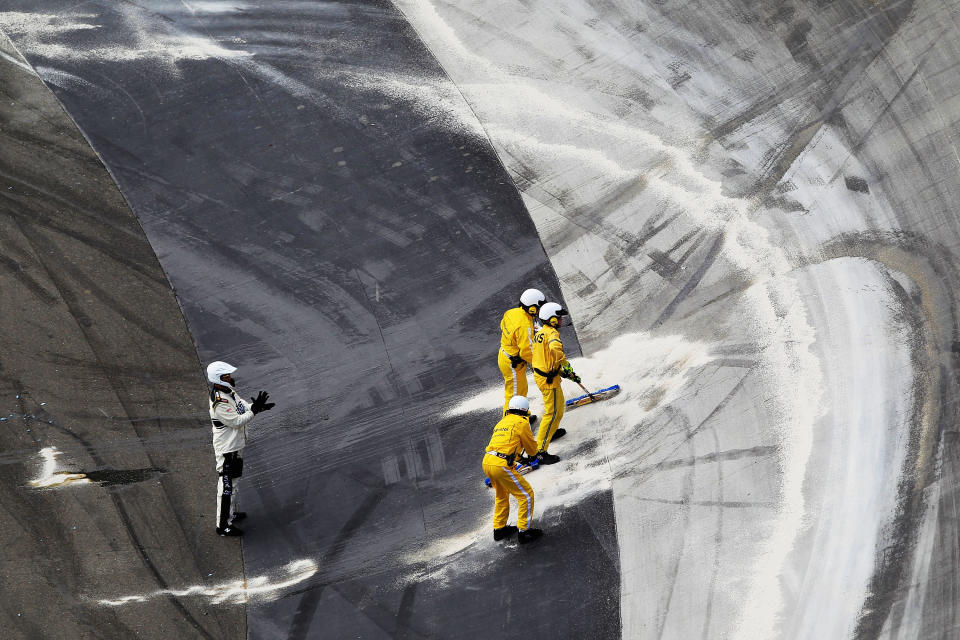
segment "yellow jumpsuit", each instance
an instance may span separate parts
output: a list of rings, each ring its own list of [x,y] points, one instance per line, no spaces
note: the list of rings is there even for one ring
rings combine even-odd
[[[494,530],[506,526],[509,514],[510,502],[510,495],[516,496],[518,503],[518,530],[525,531],[531,523],[534,506],[534,492],[524,476],[514,470],[512,462],[517,455],[524,451],[529,455],[534,455],[537,450],[529,422],[529,416],[508,413],[495,425],[492,437],[486,448],[482,465],[485,475],[489,478],[496,493],[493,524]],[[509,460],[495,455],[495,452],[505,456],[511,456]]]
[[[506,413],[510,399],[515,395],[526,396],[528,391],[527,372],[527,365],[532,359],[531,350],[534,331],[534,319],[524,309],[517,307],[507,310],[504,314],[500,324],[501,332],[501,342],[498,354],[498,365],[504,377],[504,414]],[[526,362],[514,369],[511,365],[509,356],[519,355]]]
[[[550,325],[546,325],[534,335],[532,365],[534,369],[534,380],[543,395],[544,405],[544,414],[537,433],[537,446],[539,452],[547,451],[551,440],[559,425],[564,413],[565,401],[561,386],[560,368],[567,362],[558,330]]]

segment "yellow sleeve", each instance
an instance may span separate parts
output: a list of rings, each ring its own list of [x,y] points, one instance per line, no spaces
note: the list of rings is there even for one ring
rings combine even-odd
[[[555,336],[547,338],[547,343],[546,347],[550,357],[549,358],[551,362],[551,369],[559,367],[566,361],[562,343],[559,338],[559,334],[555,334]]]
[[[508,355],[513,356],[518,355],[527,362],[532,362],[532,354],[531,343],[533,336],[532,327],[522,310],[511,309],[505,313],[501,322],[501,349]]]
[[[532,342],[534,333],[531,325],[525,323],[526,326],[521,325],[515,333],[520,356],[528,363],[532,363]]]
[[[537,453],[537,447],[536,442],[533,436],[529,421],[525,420],[524,421],[519,430],[520,441],[524,449],[528,455],[532,456]]]
[[[516,347],[514,334],[516,330],[510,325],[509,318],[509,311],[504,314],[500,324],[501,332],[501,348],[508,356],[516,355],[517,348]]]

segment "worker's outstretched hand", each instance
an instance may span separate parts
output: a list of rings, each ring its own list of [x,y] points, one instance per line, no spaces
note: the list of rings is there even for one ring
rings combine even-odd
[[[260,391],[256,398],[251,398],[252,404],[251,409],[254,414],[271,409],[275,406],[275,403],[268,402],[269,394],[265,391]]]

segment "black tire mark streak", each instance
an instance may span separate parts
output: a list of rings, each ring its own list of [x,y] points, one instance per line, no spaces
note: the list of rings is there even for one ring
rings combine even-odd
[[[70,275],[76,282],[92,292],[105,306],[142,331],[174,350],[189,357],[197,356],[195,350],[184,345],[181,341],[154,328],[149,321],[140,318],[81,270],[65,262],[60,264],[58,272]],[[78,323],[86,329],[89,321],[71,294],[68,302],[66,293],[67,285],[66,280],[51,276],[51,280],[58,289]],[[35,234],[27,240],[36,248],[41,248],[46,251],[46,255],[55,255],[55,249],[51,242],[39,234]],[[25,237],[29,237],[23,225],[18,223]],[[98,357],[98,363],[106,370],[105,365]],[[39,259],[42,265],[47,266],[43,259]],[[84,331],[85,337],[89,340],[90,336]]]
[[[19,406],[23,416],[33,415],[43,427],[51,427],[61,434],[76,441],[87,451],[98,467],[106,467],[106,462],[97,454],[94,445],[72,430],[62,425],[37,402],[33,401],[34,407],[31,411],[26,405],[31,396],[28,392],[24,391],[25,386],[20,380],[6,376],[18,391],[20,396]],[[22,522],[18,513],[8,510],[21,524],[26,529],[33,529],[41,520]],[[34,537],[40,539],[54,535],[56,530],[38,530]],[[122,508],[117,510],[121,512],[120,516],[125,528],[130,531],[130,523],[126,513]],[[141,546],[134,536],[136,547],[141,556],[146,555]],[[113,491],[107,491],[116,506],[118,498]],[[111,612],[115,623],[126,628],[117,616]],[[96,627],[96,622],[87,620],[91,626]],[[64,547],[68,545],[70,541],[62,540]],[[84,609],[80,607],[80,612],[84,615]],[[135,635],[132,629],[130,635]]]
[[[896,94],[887,101],[883,109],[877,116],[869,128],[860,137],[853,145],[851,149],[850,157],[859,157],[859,153],[868,142],[873,132],[891,110],[894,104],[896,104],[919,73],[922,65],[922,61],[913,72],[901,85]],[[827,182],[830,184],[834,183],[844,171],[846,164],[845,160]]]
[[[774,454],[779,451],[779,447],[771,445],[762,445],[745,449],[735,449],[706,454],[692,458],[681,458],[664,461],[651,466],[638,469],[633,473],[640,474],[655,472],[699,464],[727,461],[732,461]]]
[[[346,288],[344,283],[337,282],[335,278],[344,276],[344,273],[328,273],[319,274],[315,278],[324,288],[314,286],[306,290],[295,281],[284,282],[290,277],[283,271],[272,270],[243,258],[229,242],[221,241],[209,234],[209,230],[201,224],[185,217],[178,221],[184,232],[180,234],[173,234],[169,228],[162,232],[166,235],[190,236],[198,234],[205,239],[204,245],[209,253],[214,254],[218,262],[256,278],[261,281],[278,283],[274,290],[291,298],[292,302],[297,305],[306,305],[322,310],[324,315],[347,336],[352,339],[365,338],[363,328],[357,325],[355,317],[343,309],[342,302],[327,292],[324,287],[331,286],[341,289],[347,297],[357,301],[358,296],[351,294]],[[114,169],[120,174],[126,173],[144,180],[167,186],[162,180],[131,167],[118,166]],[[339,267],[347,271],[355,267],[338,264],[332,256],[329,267]],[[206,201],[210,199],[201,195],[190,193]],[[109,142],[103,141],[100,146],[107,146]],[[290,292],[299,292],[296,298]]]
[[[673,315],[678,305],[689,296],[700,282],[707,271],[713,264],[718,256],[724,239],[724,234],[719,232],[710,247],[705,257],[703,262],[690,279],[685,283],[681,289],[673,299],[664,309],[658,318],[653,324],[654,328],[659,326]]]
[[[647,502],[661,504],[692,506],[716,508],[735,508],[748,509],[752,508],[775,509],[778,504],[774,501],[753,502],[741,501],[698,500],[685,499],[633,498],[640,502]]]
[[[49,191],[16,176],[0,171],[0,178],[20,185],[24,189],[38,193],[87,219],[90,223],[98,225],[102,229],[112,233],[118,233],[130,240],[135,240],[139,239],[135,231],[125,231],[112,220],[105,219],[96,212],[85,208],[79,203]],[[122,251],[126,248],[131,248],[118,242],[113,248],[112,256],[116,255],[117,250]],[[2,194],[14,200],[14,194]],[[89,163],[89,158],[84,159]],[[135,268],[133,264],[128,265]],[[62,150],[62,147],[57,149]]]
[[[723,460],[721,456],[719,437],[716,427],[712,425],[711,432],[713,436],[715,453],[717,460],[716,468],[717,476],[718,498],[716,525],[716,531],[714,537],[714,558],[705,608],[703,628],[701,636],[702,640],[710,640],[710,625],[712,618],[714,599],[720,566],[720,557],[723,540],[724,514],[726,505],[724,503],[724,489]]]
[[[321,566],[331,563],[346,549],[349,539],[354,533],[372,513],[386,495],[387,491],[386,487],[381,487],[367,496],[341,528],[320,561]],[[290,596],[303,594],[297,609],[293,617],[288,635],[288,640],[305,640],[309,631],[324,589],[330,583],[323,582],[291,592]]]
[[[690,465],[684,479],[684,485],[683,489],[684,499],[678,504],[681,508],[683,521],[679,529],[679,541],[669,572],[670,586],[662,614],[658,615],[657,626],[657,639],[663,639],[672,600],[676,591],[680,565],[684,555],[687,535],[690,525],[690,518],[691,514],[690,501],[694,491],[694,478],[696,471],[696,465]],[[694,435],[691,431],[691,426],[686,417],[682,412],[671,410],[675,418],[683,422],[687,436],[684,442],[688,445],[693,458],[694,448],[692,442]]]
[[[46,304],[51,305],[57,303],[57,298],[46,290],[24,270],[22,265],[15,260],[5,255],[0,255],[0,265],[13,275],[13,277],[34,294],[39,299]]]
[[[28,231],[26,226],[17,221],[17,225],[24,237],[32,247],[35,255],[62,298],[70,314],[75,318],[77,326],[89,348],[102,367],[106,368],[102,360],[98,340],[90,332],[85,317],[67,284],[59,276],[59,272],[50,266],[44,256],[49,255],[38,248],[42,246],[48,247],[47,242],[32,230]],[[163,590],[170,587],[154,563],[136,532],[131,519],[119,495],[115,492],[108,492],[130,539],[146,566]],[[197,621],[178,599],[167,593],[166,598],[188,624],[196,629],[204,638],[213,639],[203,626]],[[109,374],[106,378],[127,415],[133,415],[118,388],[118,382]],[[152,467],[157,466],[149,452],[144,451]],[[136,426],[132,426],[136,436],[141,437]],[[103,466],[101,460],[98,465]]]
[[[751,369],[745,373],[737,383],[704,419],[695,427],[691,430],[687,428],[684,439],[669,453],[674,453],[696,436],[711,419],[722,411],[743,387],[747,379],[753,370]]]
[[[960,276],[947,248],[932,245],[926,238],[913,233],[899,231],[890,233],[872,232],[844,235],[822,249],[815,263],[846,257],[866,258],[902,274],[920,274],[917,283],[920,297],[914,300],[888,272],[887,281],[898,303],[897,309],[913,331],[910,344],[911,370],[917,373],[913,386],[914,399],[906,454],[897,485],[897,506],[884,536],[888,545],[876,548],[875,565],[853,637],[859,640],[871,640],[878,637],[889,622],[891,636],[897,636],[903,608],[894,606],[911,588],[908,570],[915,553],[915,545],[927,506],[925,490],[936,481],[938,471],[952,462],[944,458],[938,466],[936,458],[945,434],[956,430],[957,410],[955,397],[960,363],[951,349],[957,344],[959,323],[956,294],[952,285]],[[948,549],[941,556],[944,561],[955,563],[955,549]]]
[[[853,637],[858,640],[870,640],[879,637],[884,625],[894,612],[894,605],[904,580],[908,578],[908,565],[911,559],[926,505],[924,489],[931,482],[937,466],[931,463],[927,469],[922,469],[920,463],[923,457],[921,432],[925,430],[924,407],[938,396],[943,408],[949,372],[944,371],[938,376],[929,376],[929,371],[936,368],[933,363],[927,361],[925,351],[934,338],[926,332],[921,310],[914,306],[907,293],[889,274],[888,281],[909,321],[910,326],[919,328],[911,344],[911,364],[918,377],[914,385],[914,408],[909,420],[911,435],[897,487],[897,508],[888,533],[891,543],[884,549],[877,549],[874,570],[867,587],[867,595],[859,615]],[[945,424],[948,411],[941,411],[936,429],[935,441],[930,444],[934,451],[938,448],[944,429],[954,426]],[[892,627],[899,630],[899,623],[894,619]]]
[[[381,604],[371,602],[371,593],[369,588],[364,586],[356,586],[352,583],[347,582],[327,585],[346,601],[354,605],[358,611],[364,614],[369,621],[394,638],[403,638],[411,640],[418,640],[427,636],[415,630],[403,622],[403,617],[409,617],[409,608],[404,615],[404,606],[412,607],[416,586],[416,582],[409,585],[404,589],[399,610],[395,613]],[[405,606],[404,599],[409,601]]]
[[[16,521],[25,532],[30,532],[31,537],[36,540],[51,540],[56,542],[59,549],[69,549],[72,542],[56,528],[43,527],[44,517],[36,511],[30,502],[14,493],[12,497],[16,506],[3,503],[3,510]],[[3,374],[3,379],[9,383],[11,390],[20,390],[18,404],[21,415],[26,416],[31,413],[26,406],[31,397],[22,390],[26,387],[18,378]],[[75,606],[71,609],[80,622],[84,623],[95,633],[102,625],[103,621],[93,617],[87,607]],[[32,413],[45,421],[43,426],[51,426],[56,430],[73,437],[77,436],[55,422],[38,404]],[[135,635],[135,631],[124,624],[113,609],[104,613],[131,638]],[[35,633],[27,637],[45,637],[43,622]],[[57,561],[61,559],[68,562],[74,558],[66,557],[47,556],[49,560]],[[49,583],[59,590],[61,587],[48,578]],[[4,492],[0,492],[0,500],[4,499]],[[22,458],[18,458],[17,463],[23,464]],[[29,454],[36,454],[36,450],[32,449]]]
[[[401,631],[407,629],[412,621],[415,599],[418,583],[411,583],[404,589],[396,618],[395,638],[406,640],[410,636],[405,633],[401,633]]]
[[[9,215],[26,223],[41,226],[64,235],[78,241],[87,247],[98,251],[107,257],[118,262],[148,282],[164,289],[170,289],[170,284],[166,279],[157,275],[139,263],[140,257],[135,255],[124,255],[124,247],[131,243],[129,238],[116,238],[112,241],[106,241],[80,232],[58,223],[45,214],[27,216],[15,210],[8,210]],[[112,235],[112,227],[104,225],[96,227],[97,233],[107,237]],[[20,200],[7,196],[11,201],[19,204]]]

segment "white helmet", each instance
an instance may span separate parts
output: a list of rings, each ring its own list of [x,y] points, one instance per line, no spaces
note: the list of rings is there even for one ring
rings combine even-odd
[[[511,398],[508,404],[508,410],[516,410],[523,411],[529,413],[529,409],[530,405],[527,397],[518,395]]]
[[[536,289],[527,289],[521,294],[519,306],[525,310],[530,315],[535,317],[540,307],[545,301],[546,299],[543,293]]]
[[[207,367],[207,378],[210,383],[224,386],[233,389],[232,385],[220,379],[221,375],[231,374],[237,370],[236,367],[222,361],[216,361],[211,363]]]
[[[552,301],[541,306],[539,313],[539,317],[542,322],[556,327],[559,323],[559,318],[562,316],[568,315],[566,310],[559,304]],[[557,325],[551,322],[554,317],[558,319]]]

